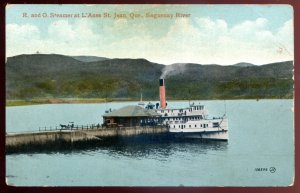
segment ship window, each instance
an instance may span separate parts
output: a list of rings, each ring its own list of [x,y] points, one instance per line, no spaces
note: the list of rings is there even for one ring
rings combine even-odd
[[[218,122],[214,122],[213,125],[214,128],[219,127],[219,123]]]
[[[202,128],[202,123],[201,126]]]
[[[191,125],[188,126],[191,128]]]
[[[175,124],[174,127],[175,129]]]
[[[195,129],[197,126],[198,125],[195,125]]]

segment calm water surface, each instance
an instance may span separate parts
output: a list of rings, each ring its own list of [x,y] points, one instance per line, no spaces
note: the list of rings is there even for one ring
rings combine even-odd
[[[203,142],[195,140],[152,142],[148,141],[119,141],[83,150],[72,150],[60,152],[14,154],[6,155],[6,173],[8,184],[22,186],[153,186],[286,186],[292,183],[294,172],[294,127],[293,122],[294,118],[292,110],[293,100],[228,100],[226,104],[226,111],[229,122],[229,142]],[[102,123],[102,115],[107,108],[116,109],[131,104],[138,104],[134,102],[128,103],[88,104],[67,104],[6,107],[6,133],[38,130],[39,126],[57,126],[61,124],[66,124],[73,121],[77,124],[93,124]],[[224,101],[201,101],[209,111],[211,116],[222,116],[225,111]],[[186,107],[188,102],[168,102],[169,106]],[[269,171],[255,171],[255,168],[267,168]],[[270,167],[275,167],[276,171],[272,174],[269,170]]]

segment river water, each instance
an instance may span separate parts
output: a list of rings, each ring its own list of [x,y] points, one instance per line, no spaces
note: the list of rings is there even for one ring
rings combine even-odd
[[[14,154],[6,155],[6,174],[8,184],[19,186],[287,186],[292,184],[294,175],[294,125],[293,100],[229,100],[225,101],[193,101],[198,104],[200,102],[208,109],[211,116],[222,116],[226,110],[229,123],[229,142],[202,142],[197,140],[165,141],[158,142],[152,141],[115,141],[109,144],[80,150],[52,151],[53,152]],[[127,105],[138,104],[134,102],[120,103],[94,104],[74,104],[42,105],[11,107],[6,108],[6,133],[36,131],[41,126],[56,126],[73,122],[78,125],[102,123],[102,116],[108,108],[116,109]],[[188,102],[184,101],[168,102],[169,107],[188,107]]]

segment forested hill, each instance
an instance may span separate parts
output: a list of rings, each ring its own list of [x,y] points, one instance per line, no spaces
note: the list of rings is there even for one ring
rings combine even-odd
[[[214,64],[210,65],[190,64],[175,64],[167,66],[160,64],[150,62],[144,59],[113,59],[97,57],[81,56],[68,56],[52,54],[34,54],[32,55],[20,55],[7,58],[6,69],[6,99],[56,98],[118,98],[139,99],[140,93],[143,93],[144,100],[157,100],[159,95],[158,90],[158,81],[161,76],[165,76],[167,91],[167,99],[218,99],[241,98],[293,98],[293,61],[280,62],[258,66],[247,63],[240,63],[235,65],[223,66]]]

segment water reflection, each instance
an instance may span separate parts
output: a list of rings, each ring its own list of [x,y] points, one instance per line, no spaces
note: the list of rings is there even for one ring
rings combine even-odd
[[[32,149],[22,153],[13,153],[16,155],[20,154],[33,155],[37,153],[41,153],[51,155],[55,155],[59,154],[67,156],[72,156],[76,155],[81,157],[84,156],[90,156],[92,157],[99,154],[104,154],[110,157],[118,158],[122,159],[128,157],[126,158],[143,159],[153,159],[161,161],[167,161],[169,157],[173,155],[180,156],[184,157],[187,151],[188,153],[196,156],[202,154],[213,154],[217,152],[226,152],[228,147],[228,143],[223,141],[204,141],[200,139],[187,139],[183,138],[177,139],[162,138],[136,137],[120,137],[118,138],[110,138],[105,140],[97,141],[91,141],[87,143],[80,143],[74,144],[70,146],[61,147],[57,149]]]
[[[157,140],[144,140],[128,138],[120,138],[118,139],[111,139],[104,142],[98,144],[92,147],[84,149],[73,149],[70,151],[63,151],[67,154],[70,153],[75,154],[90,155],[92,156],[99,153],[103,154],[107,154],[109,156],[117,158],[124,158],[147,159],[154,159],[162,161],[167,161],[167,158],[175,154],[178,156],[182,155],[183,156],[188,152],[195,155],[204,154],[213,154],[217,152],[226,152],[228,147],[228,142],[222,141],[204,141],[197,139],[179,139],[175,140],[168,139],[156,141]]]

